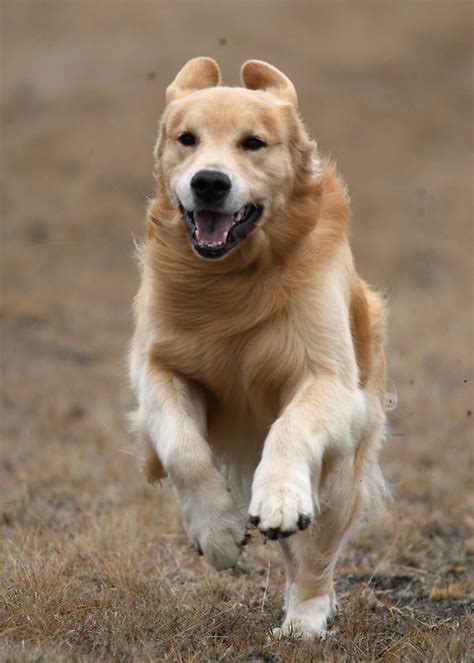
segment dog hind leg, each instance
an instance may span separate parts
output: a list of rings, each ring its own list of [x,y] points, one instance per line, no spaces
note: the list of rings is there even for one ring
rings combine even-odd
[[[310,528],[289,538],[280,539],[287,570],[287,584],[285,598],[285,616],[282,626],[273,632],[274,637],[293,637],[306,639],[326,637],[327,622],[337,613],[336,597],[333,582],[334,569],[341,550],[350,533],[361,513],[375,495],[370,494],[373,490],[377,490],[376,483],[372,483],[373,476],[378,476],[378,466],[371,461],[370,454],[364,454],[363,463],[357,453],[347,457],[339,462],[337,468],[326,477],[326,488],[321,491],[321,511]],[[364,453],[370,446],[365,439],[362,444]]]

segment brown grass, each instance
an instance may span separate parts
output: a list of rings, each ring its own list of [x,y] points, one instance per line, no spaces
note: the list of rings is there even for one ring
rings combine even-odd
[[[2,652],[11,660],[35,660],[41,653],[50,661],[77,657],[83,660],[200,660],[241,659],[286,660],[398,660],[402,657],[419,661],[460,660],[467,649],[469,629],[465,596],[459,593],[460,582],[467,582],[465,567],[453,569],[457,554],[447,555],[444,545],[432,545],[409,524],[397,534],[393,521],[384,531],[380,527],[365,530],[341,564],[338,587],[342,611],[332,625],[332,634],[325,643],[268,643],[268,632],[279,620],[283,575],[276,544],[251,546],[236,571],[217,574],[188,549],[177,522],[172,527],[164,521],[174,507],[164,491],[158,501],[149,489],[137,487],[122,498],[94,499],[86,507],[71,497],[52,496],[48,488],[31,492],[10,508],[11,520],[22,524],[7,527],[2,553],[5,565],[1,598],[4,603]],[[451,594],[441,599],[430,592],[433,582],[439,582],[443,569],[447,577],[463,579],[457,583],[450,582]],[[406,557],[407,546],[412,550],[410,561]]]
[[[271,3],[248,3],[54,2],[2,2],[3,161],[6,176],[3,215],[6,221],[2,245],[2,357],[0,467],[0,661],[244,660],[281,661],[470,661],[473,538],[472,493],[472,247],[471,96],[472,4],[467,2],[405,3]],[[255,534],[236,572],[215,573],[188,549],[169,488],[151,489],[144,481],[131,454],[125,414],[131,405],[123,359],[130,330],[129,307],[138,283],[132,256],[131,232],[141,236],[146,194],[151,191],[151,154],[164,88],[187,58],[201,53],[217,58],[229,79],[236,81],[240,62],[253,56],[270,60],[295,79],[305,120],[324,153],[330,150],[349,183],[355,212],[354,248],[361,275],[390,290],[390,374],[399,396],[382,465],[395,495],[385,518],[363,526],[341,559],[336,580],[341,610],[325,643],[267,642],[267,632],[280,621],[283,572],[274,542],[263,546]]]

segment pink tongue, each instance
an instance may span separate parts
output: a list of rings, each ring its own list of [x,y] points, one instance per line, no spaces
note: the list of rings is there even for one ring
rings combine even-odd
[[[196,238],[202,243],[209,245],[216,245],[224,243],[226,240],[227,234],[234,224],[234,215],[208,211],[194,211],[194,219],[196,227]]]

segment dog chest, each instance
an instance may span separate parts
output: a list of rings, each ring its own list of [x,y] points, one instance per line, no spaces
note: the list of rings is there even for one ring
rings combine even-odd
[[[305,372],[307,356],[304,340],[294,327],[282,318],[242,334],[226,335],[212,333],[210,329],[180,330],[174,329],[160,335],[155,341],[152,348],[152,357],[158,364],[199,383],[219,402],[225,403],[237,412],[251,410],[270,417],[276,416],[282,404],[282,396],[294,386]]]

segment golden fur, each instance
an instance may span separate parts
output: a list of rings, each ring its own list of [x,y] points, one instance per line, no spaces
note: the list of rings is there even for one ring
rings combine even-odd
[[[145,244],[141,251],[142,282],[135,304],[136,329],[131,352],[131,379],[140,404],[134,419],[147,444],[145,472],[151,482],[170,474],[189,535],[211,563],[220,568],[234,562],[241,542],[234,540],[245,533],[243,513],[248,507],[262,531],[280,536],[288,570],[287,615],[280,634],[321,635],[335,608],[332,575],[340,545],[358,516],[382,494],[383,484],[376,457],[383,433],[385,393],[385,364],[383,346],[385,315],[382,300],[356,273],[348,241],[350,213],[347,191],[331,164],[320,158],[297,113],[295,88],[282,73],[265,63],[250,60],[242,69],[243,88],[221,87],[217,63],[207,58],[198,58],[187,64],[167,91],[167,106],[160,125],[156,169],[157,191],[147,213]],[[175,182],[184,180],[193,160],[231,170],[248,190],[250,199],[265,199],[265,211],[253,232],[221,260],[209,261],[194,254],[176,200]],[[285,524],[262,526],[266,513],[284,513],[288,505],[305,502],[312,524],[306,531],[292,534],[294,516],[279,515]],[[232,499],[218,515],[229,538],[221,542],[219,527],[201,519],[190,502],[205,503],[212,493],[213,502]],[[244,133],[264,136],[268,151],[249,154],[235,147]],[[198,128],[203,141],[191,152],[176,143],[177,135],[190,128]],[[280,490],[283,482],[286,492],[270,506],[265,504],[265,494]],[[308,478],[312,500],[309,506],[303,484]],[[235,554],[221,552],[233,539]]]

